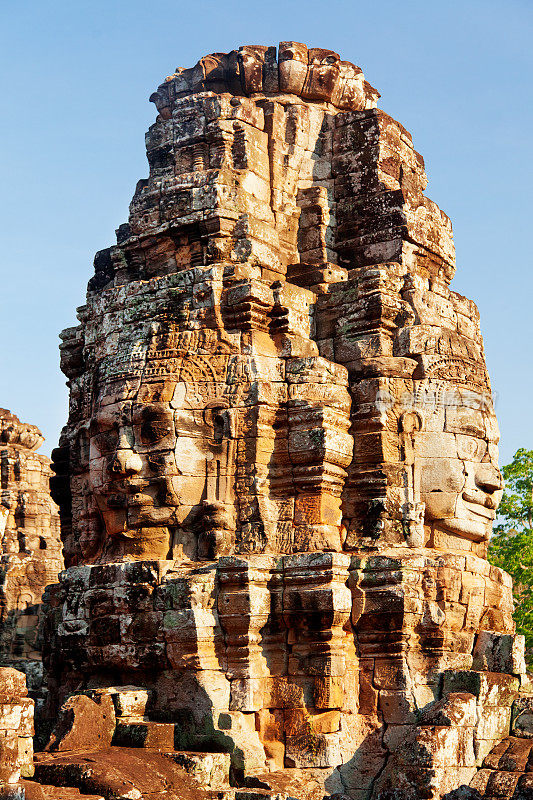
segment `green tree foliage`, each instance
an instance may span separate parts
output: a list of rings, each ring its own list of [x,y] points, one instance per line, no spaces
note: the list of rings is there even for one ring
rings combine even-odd
[[[498,513],[497,523],[489,546],[489,559],[491,563],[505,570],[513,578],[513,592],[515,604],[514,617],[518,633],[524,634],[526,641],[526,654],[529,668],[533,668],[533,451],[521,448],[516,453],[511,463],[503,467],[502,471],[505,481],[505,489]]]

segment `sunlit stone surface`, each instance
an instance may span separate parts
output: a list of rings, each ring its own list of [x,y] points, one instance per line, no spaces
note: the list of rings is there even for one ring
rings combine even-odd
[[[11,666],[26,671],[29,688],[38,694],[42,681],[40,643],[38,639],[39,611],[42,594],[46,586],[57,581],[58,574],[63,567],[58,510],[50,495],[49,481],[51,473],[50,460],[36,451],[45,439],[36,426],[22,422],[5,408],[0,410],[0,666]]]
[[[456,266],[450,220],[425,194],[424,163],[405,128],[376,108],[378,94],[355,67],[332,52],[286,41],[277,48],[252,46],[205,57],[193,68],[175,72],[151,95],[159,113],[146,138],[150,175],[138,183],[127,223],[118,228],[116,245],[98,254],[78,326],[62,332],[62,366],[70,385],[70,415],[55,456],[54,494],[60,506],[67,569],[49,593],[46,644],[50,716],[68,694],[87,689],[121,698],[128,685],[149,692],[136,726],[172,725],[176,748],[228,751],[237,781],[253,775],[272,791],[310,799],[336,794],[353,798],[438,798],[472,780],[492,747],[509,734],[512,701],[527,690],[522,638],[513,636],[511,581],[486,561],[487,542],[503,486],[497,464],[498,436],[476,306],[448,288]],[[127,743],[135,725],[126,714],[119,739]],[[145,737],[168,734],[152,726]]]

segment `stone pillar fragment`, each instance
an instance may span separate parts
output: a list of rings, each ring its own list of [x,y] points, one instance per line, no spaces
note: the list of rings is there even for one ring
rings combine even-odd
[[[24,674],[11,668],[3,667],[0,671],[0,792],[5,792],[1,796],[10,797],[9,791],[13,792],[15,797],[20,777],[31,777],[34,771],[33,764],[33,736],[34,732],[33,723],[34,701],[27,696],[26,679]]]

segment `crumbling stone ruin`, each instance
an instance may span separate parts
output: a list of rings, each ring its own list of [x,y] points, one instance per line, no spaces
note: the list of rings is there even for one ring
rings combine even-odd
[[[15,796],[13,800],[18,800],[17,794],[24,800],[24,793],[16,788],[10,791],[10,787],[18,787],[21,776],[28,778],[34,775],[33,759],[34,709],[34,701],[28,697],[25,675],[20,671],[7,667],[0,667],[0,798]]]
[[[533,715],[521,637],[513,635],[511,578],[487,562],[487,543],[503,485],[497,465],[498,434],[475,304],[448,288],[456,267],[450,220],[425,194],[424,163],[405,128],[376,107],[378,95],[356,67],[332,52],[285,41],[278,48],[251,46],[202,58],[193,69],[176,70],[152,96],[159,115],[146,136],[150,176],[137,184],[127,224],[119,226],[116,245],[98,253],[78,326],[62,332],[61,360],[70,388],[70,412],[54,456],[53,494],[60,507],[66,569],[46,594],[45,660],[49,719],[56,725],[46,752],[37,756],[35,779],[24,788],[52,798],[54,785],[108,798],[204,797],[382,800],[531,797],[528,770]]]
[[[0,665],[17,667],[27,674],[29,685],[34,692],[39,692],[42,681],[42,667],[38,631],[39,609],[44,588],[57,580],[58,574],[63,567],[58,510],[50,495],[49,481],[52,473],[49,458],[35,452],[45,439],[36,426],[24,423],[6,409],[0,409],[0,480],[1,484],[0,509]]]

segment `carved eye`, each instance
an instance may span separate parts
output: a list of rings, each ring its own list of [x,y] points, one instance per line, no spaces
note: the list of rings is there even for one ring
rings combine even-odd
[[[487,444],[485,440],[466,435],[457,435],[457,446],[458,456],[461,460],[470,461],[482,461],[486,455],[487,449]]]
[[[108,454],[115,451],[118,443],[118,426],[114,426],[106,429],[97,431],[91,438],[91,444],[95,446],[101,455]]]
[[[295,50],[291,48],[289,48],[280,52],[279,57],[280,60],[290,60],[294,58],[296,54]]]
[[[142,445],[146,445],[155,444],[170,434],[173,427],[171,421],[165,416],[159,413],[154,409],[148,409],[142,412],[140,431],[140,440]]]

